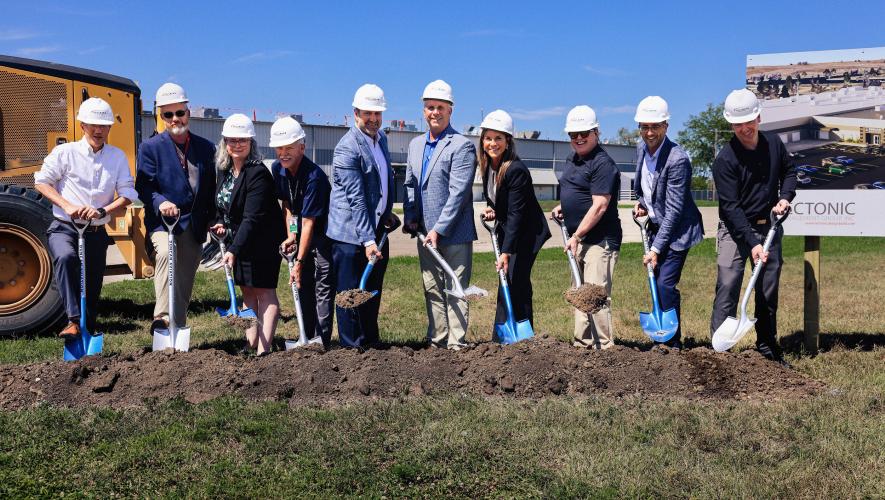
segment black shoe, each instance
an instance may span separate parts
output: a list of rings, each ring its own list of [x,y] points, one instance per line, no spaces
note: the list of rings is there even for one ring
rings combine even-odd
[[[152,322],[150,328],[150,333],[152,336],[155,332],[155,330],[162,329],[169,329],[169,322],[162,317],[156,317]]]
[[[672,339],[664,343],[667,347],[674,351],[680,351],[683,349],[683,345],[680,339]]]
[[[792,369],[792,365],[784,359],[780,348],[777,346],[772,347],[764,343],[758,343],[756,349],[764,358],[779,364],[785,368]]]

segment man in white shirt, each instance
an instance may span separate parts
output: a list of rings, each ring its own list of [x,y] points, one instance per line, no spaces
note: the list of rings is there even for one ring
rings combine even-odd
[[[84,136],[80,141],[57,145],[45,159],[40,170],[34,174],[36,190],[53,203],[53,214],[56,220],[49,226],[48,243],[58,290],[62,299],[69,322],[58,336],[72,339],[80,334],[79,323],[81,313],[79,299],[80,267],[77,242],[79,236],[71,221],[90,224],[85,233],[87,326],[90,331],[95,331],[96,310],[103,280],[107,248],[112,241],[103,226],[110,220],[109,214],[122,209],[137,197],[127,158],[123,151],[106,143],[114,118],[111,107],[100,98],[89,98],[81,104],[77,117]]]

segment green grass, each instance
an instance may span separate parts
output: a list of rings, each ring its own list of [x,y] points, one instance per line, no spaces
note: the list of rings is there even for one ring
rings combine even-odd
[[[769,403],[710,403],[648,400],[638,396],[623,400],[562,398],[539,401],[488,400],[455,396],[321,408],[290,408],[284,403],[247,403],[233,398],[193,406],[180,401],[153,403],[145,409],[66,410],[44,407],[0,414],[0,497],[59,496],[63,494],[200,497],[235,496],[279,497],[380,496],[713,497],[879,497],[885,489],[885,327],[881,315],[885,284],[878,276],[885,263],[882,238],[822,238],[821,333],[827,349],[814,358],[793,350],[789,357],[799,371],[828,383],[831,391],[815,399]],[[101,311],[107,352],[126,352],[147,346],[153,295],[150,281],[128,281],[105,285]],[[416,258],[393,258],[387,273],[381,317],[382,337],[389,341],[421,340],[426,323]],[[572,314],[559,295],[568,285],[568,271],[560,249],[543,250],[534,271],[537,330],[565,340],[571,335]],[[709,342],[709,314],[715,280],[715,247],[710,240],[690,252],[682,282],[684,330],[699,343]],[[622,341],[645,343],[636,312],[650,309],[638,244],[624,245],[614,278],[614,311],[616,334]],[[792,346],[802,337],[802,238],[785,238],[779,319],[781,336]],[[212,309],[226,297],[221,273],[200,273],[189,319],[196,345],[238,338],[222,325]],[[58,359],[62,343],[53,337],[0,341],[0,363],[18,363]],[[494,301],[489,300],[471,308],[471,340],[490,339]],[[495,281],[490,254],[477,254],[474,263],[474,282],[492,291]],[[279,293],[285,314],[292,314],[291,297],[282,282]],[[280,333],[295,336],[293,324],[284,324]]]

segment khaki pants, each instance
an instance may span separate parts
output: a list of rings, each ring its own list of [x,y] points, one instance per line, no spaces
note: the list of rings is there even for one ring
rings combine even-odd
[[[619,255],[619,251],[613,249],[605,242],[598,244],[589,245],[581,243],[578,248],[577,262],[584,283],[600,285],[604,287],[608,296],[607,305],[597,312],[591,315],[575,310],[575,324],[573,346],[593,349],[606,349],[614,346],[614,334],[611,311],[611,296],[613,271]]]
[[[176,250],[175,277],[174,281],[175,289],[175,324],[180,327],[186,326],[186,313],[190,300],[196,272],[201,258],[202,242],[198,242],[196,238],[191,231],[186,231],[175,236]],[[161,316],[168,318],[169,313],[168,276],[169,270],[168,266],[169,262],[168,255],[169,250],[168,235],[167,231],[157,231],[150,235],[155,251],[155,267],[154,284],[156,301],[154,311],[154,318]]]
[[[425,290],[425,299],[428,317],[428,339],[435,345],[441,347],[456,348],[466,344],[466,334],[469,316],[468,301],[450,297],[443,290],[448,288],[449,278],[430,253],[419,241],[418,246],[419,262]],[[472,243],[440,246],[437,250],[451,267],[464,289],[468,287],[472,271]]]

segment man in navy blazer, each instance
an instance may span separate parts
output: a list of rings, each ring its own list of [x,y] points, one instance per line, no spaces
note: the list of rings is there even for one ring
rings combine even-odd
[[[703,229],[701,215],[691,195],[692,168],[686,152],[678,145],[669,140],[666,135],[669,116],[667,103],[659,96],[650,96],[640,101],[635,118],[639,125],[643,142],[637,146],[637,170],[635,186],[637,200],[634,210],[637,217],[650,216],[649,228],[650,250],[643,258],[643,265],[652,264],[656,276],[659,299],[663,310],[675,308],[678,318],[680,313],[680,292],[677,287],[689,249],[703,240]],[[682,349],[681,330],[682,321],[680,316],[679,327],[675,336],[665,344],[674,349]]]
[[[359,348],[377,343],[379,339],[377,320],[385,271],[387,266],[388,246],[379,249],[377,244],[386,226],[391,227],[399,221],[392,212],[393,192],[393,174],[386,136],[381,129],[382,116],[386,103],[382,89],[374,84],[365,84],[357,90],[353,100],[354,125],[341,139],[334,149],[332,171],[332,186],[326,234],[332,241],[332,256],[336,287],[339,292],[358,288],[361,275],[369,259],[374,256],[378,259],[366,285],[366,289],[380,293],[356,309],[336,308],[339,339],[342,346]]]
[[[427,85],[422,96],[424,104],[424,116],[428,124],[428,132],[412,139],[409,146],[405,184],[406,198],[404,205],[405,224],[404,231],[413,233],[419,230],[426,234],[426,240],[418,243],[419,264],[422,272],[428,318],[428,338],[432,345],[457,350],[464,346],[470,310],[466,301],[449,297],[443,290],[448,289],[446,273],[425,247],[434,246],[452,268],[464,288],[469,284],[472,268],[472,246],[477,237],[473,215],[472,186],[475,174],[477,157],[473,143],[451,127],[450,120],[453,108],[452,88],[445,81],[437,80]]]
[[[155,268],[154,280],[156,300],[151,330],[167,327],[169,315],[168,278],[168,233],[160,217],[165,217],[168,223],[181,217],[173,232],[176,242],[175,319],[178,326],[186,326],[186,312],[191,296],[196,271],[200,261],[202,245],[206,240],[209,223],[214,217],[215,211],[214,195],[216,182],[215,163],[215,147],[211,142],[188,131],[189,112],[187,96],[183,88],[175,83],[166,83],[159,88],[156,95],[158,118],[166,126],[164,131],[141,143],[138,153],[135,187],[145,207],[145,224],[154,250]]]

